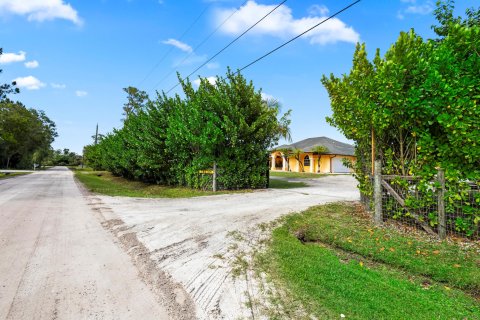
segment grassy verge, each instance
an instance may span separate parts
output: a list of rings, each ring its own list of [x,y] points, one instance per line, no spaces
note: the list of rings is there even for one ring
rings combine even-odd
[[[165,186],[153,184],[149,184],[137,181],[132,181],[119,177],[114,177],[111,173],[103,171],[93,171],[87,168],[88,169],[79,169],[73,170],[77,179],[84,184],[87,189],[92,192],[112,196],[140,197],[145,198],[186,198],[199,196],[214,195],[229,193],[249,192],[250,190],[219,192],[204,191],[187,188]]]
[[[320,178],[326,176],[325,174],[309,173],[303,172],[296,172],[276,171],[270,171],[270,176],[281,177],[290,178],[309,179],[316,178]]]
[[[308,185],[304,182],[293,182],[285,180],[277,179],[270,179],[269,186],[269,188],[276,189],[286,189],[297,188],[308,187]]]
[[[273,305],[277,303],[281,306],[274,308],[269,318],[303,318],[295,305],[300,304],[305,311],[320,318],[339,318],[341,314],[353,319],[480,319],[479,291],[480,287],[480,254],[478,244],[471,243],[467,245],[449,242],[437,242],[427,237],[408,235],[396,230],[387,228],[375,228],[367,217],[358,212],[355,206],[348,204],[330,204],[312,208],[302,213],[291,215],[284,219],[281,226],[274,230],[266,251],[257,257],[255,265],[279,288],[283,288],[285,293],[282,302],[272,300]]]
[[[20,176],[29,174],[32,172],[15,172],[13,173],[6,174],[4,173],[0,173],[0,179],[5,179],[12,178],[16,176]]]

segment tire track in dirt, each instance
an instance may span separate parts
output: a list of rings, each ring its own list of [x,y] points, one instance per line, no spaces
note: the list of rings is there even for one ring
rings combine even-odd
[[[165,307],[171,319],[185,320],[196,319],[195,314],[195,308],[193,302],[188,294],[181,285],[177,283],[166,273],[159,268],[156,262],[151,259],[151,254],[147,248],[140,242],[134,232],[128,231],[136,226],[128,226],[120,219],[111,219],[112,210],[102,202],[100,198],[94,197],[87,197],[89,204],[92,208],[97,213],[103,227],[114,235],[118,240],[124,251],[128,253],[137,270],[139,275],[143,281],[157,297],[157,301]],[[84,195],[89,193],[84,190]],[[171,248],[175,248],[174,244]]]

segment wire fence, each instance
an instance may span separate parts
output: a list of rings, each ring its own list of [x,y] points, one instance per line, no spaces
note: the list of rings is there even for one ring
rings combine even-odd
[[[386,221],[395,221],[405,226],[423,230],[428,233],[443,238],[447,235],[475,239],[480,239],[480,192],[478,185],[465,183],[457,185],[444,186],[444,182],[438,180],[426,182],[410,176],[381,176],[380,192],[381,196],[381,220]]]

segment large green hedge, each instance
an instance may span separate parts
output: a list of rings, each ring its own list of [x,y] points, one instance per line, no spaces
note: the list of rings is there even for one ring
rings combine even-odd
[[[262,100],[261,91],[256,91],[252,83],[246,81],[242,75],[229,70],[225,78],[219,77],[214,85],[206,79],[202,79],[197,90],[189,81],[182,82],[184,97],[179,96],[169,97],[162,93],[153,100],[148,99],[144,92],[131,88],[124,89],[129,95],[128,103],[124,107],[126,117],[122,128],[114,131],[101,139],[98,145],[85,146],[84,155],[89,165],[98,169],[105,169],[117,175],[132,179],[165,184],[187,186],[194,188],[207,188],[211,186],[211,177],[199,172],[211,169],[216,162],[218,169],[218,185],[226,189],[253,188],[261,188],[267,185],[268,157],[267,150],[277,143],[280,137],[288,134],[289,111],[279,118],[280,109],[278,103]]]

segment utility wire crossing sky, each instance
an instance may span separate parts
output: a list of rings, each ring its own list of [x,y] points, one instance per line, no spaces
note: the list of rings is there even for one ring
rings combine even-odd
[[[292,109],[291,133],[294,141],[311,137],[326,136],[341,141],[348,142],[343,135],[325,121],[331,113],[329,97],[320,82],[321,77],[332,73],[338,76],[350,71],[356,42],[365,42],[371,59],[377,47],[383,55],[402,31],[413,30],[425,39],[435,37],[431,27],[436,23],[432,13],[435,8],[433,0],[396,0],[382,1],[364,0],[359,3],[345,0],[305,0],[299,1],[263,0],[196,0],[186,1],[164,0],[52,0],[48,1],[26,0],[0,0],[0,46],[5,52],[0,58],[0,84],[16,80],[21,93],[10,98],[24,103],[27,107],[42,110],[57,124],[59,135],[54,144],[55,148],[67,148],[81,154],[84,145],[91,143],[98,121],[100,133],[105,134],[122,125],[122,108],[127,99],[123,88],[137,86],[154,98],[156,90],[169,89],[178,84],[177,71],[182,79],[189,77],[195,87],[199,85],[198,75],[213,83],[230,68],[241,71],[247,80],[251,80],[257,90],[261,89],[264,98],[273,98],[281,103],[284,111]],[[480,7],[480,0],[456,0],[456,15],[462,15],[468,7]],[[181,93],[177,85],[169,94]]]

